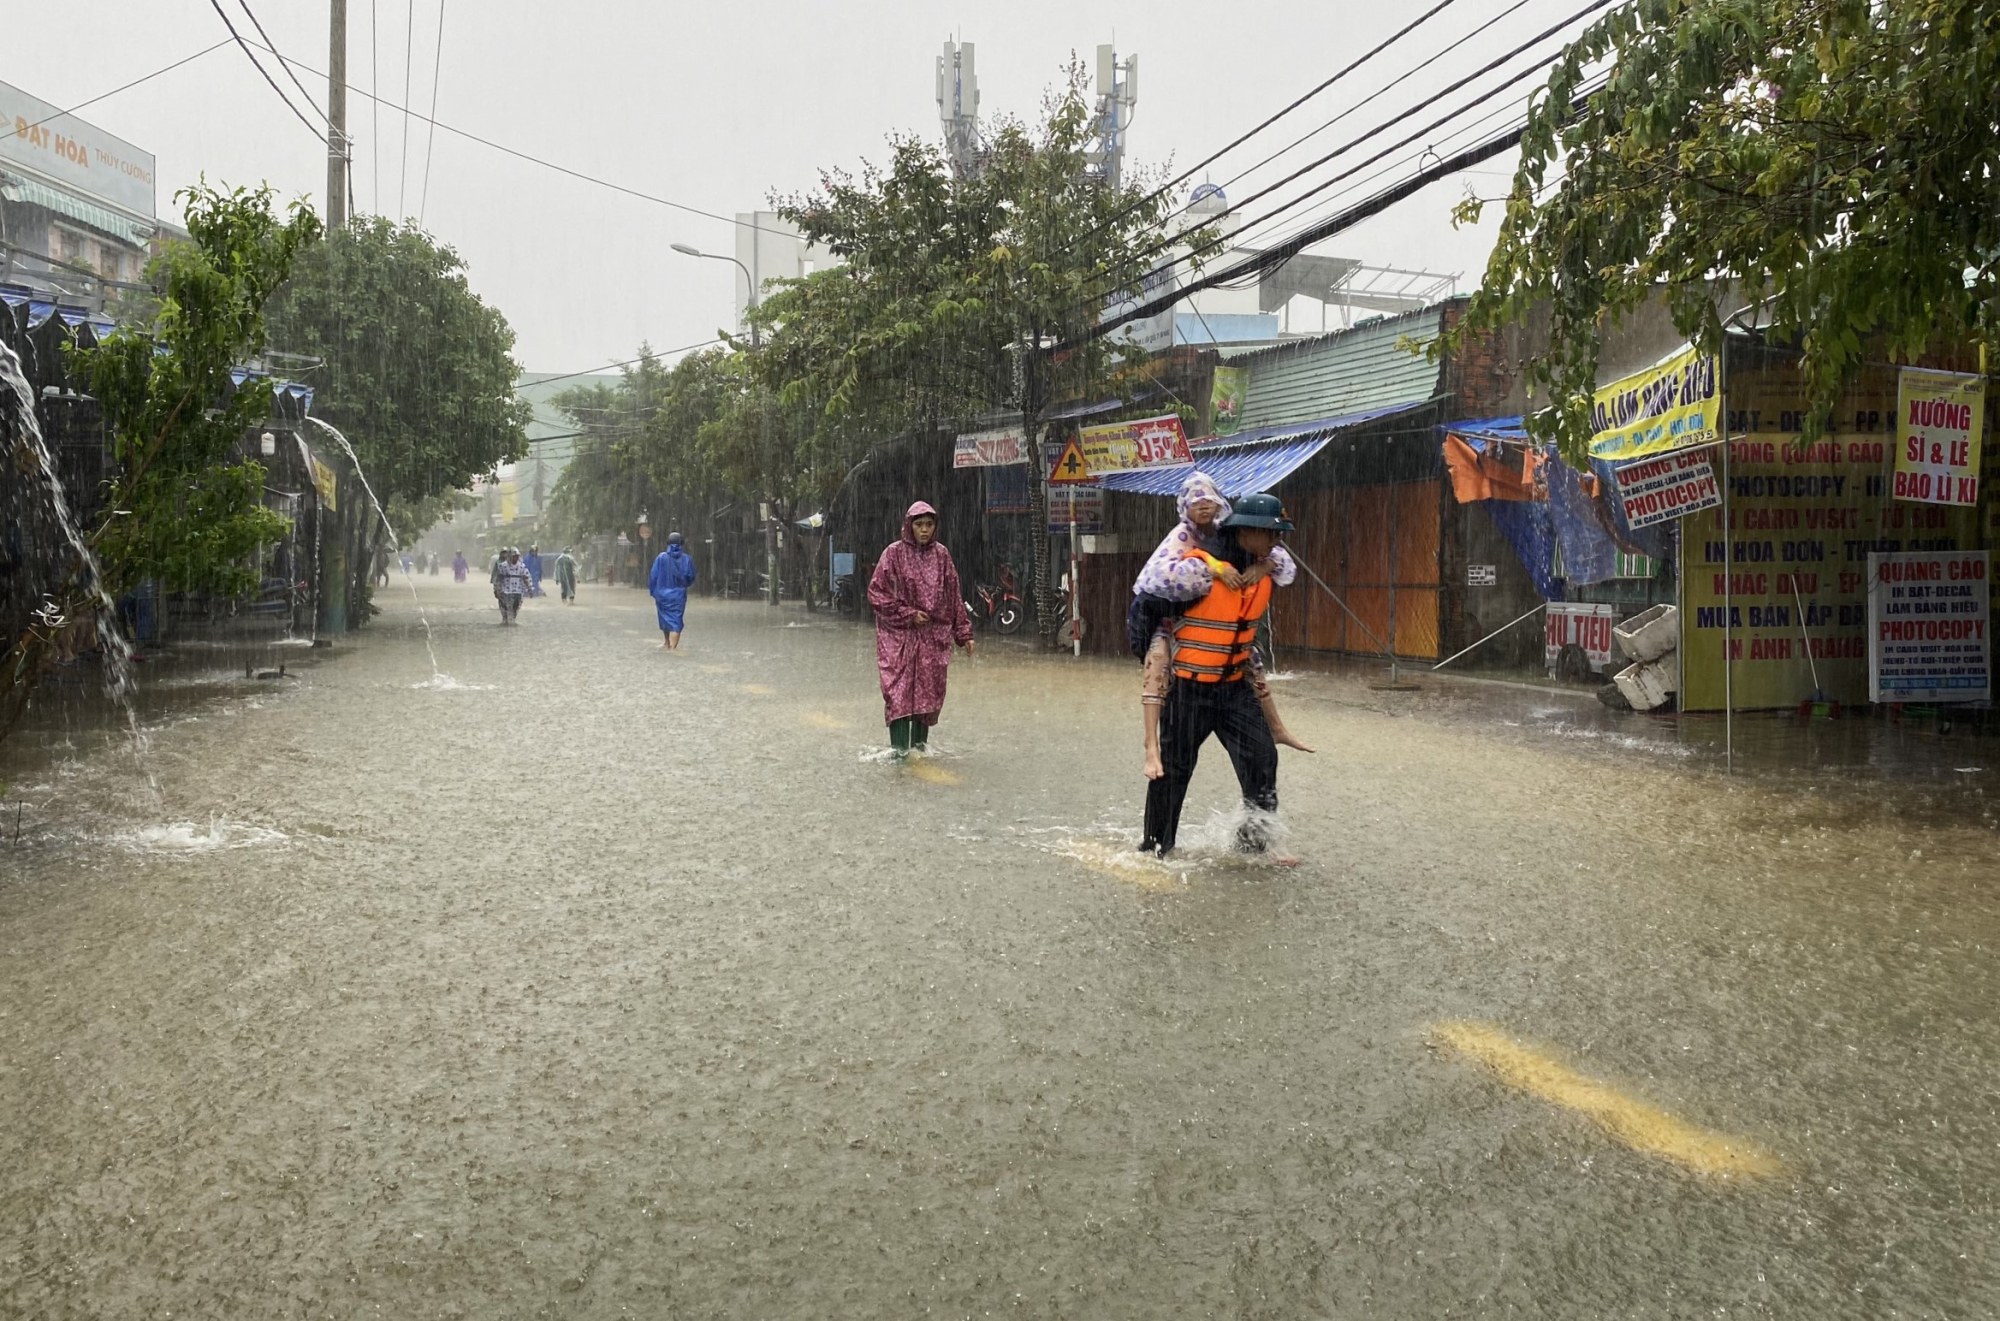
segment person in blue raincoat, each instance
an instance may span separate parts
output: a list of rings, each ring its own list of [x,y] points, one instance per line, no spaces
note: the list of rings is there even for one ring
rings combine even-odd
[[[688,589],[696,579],[696,562],[684,549],[682,536],[677,532],[669,532],[665,549],[654,559],[648,587],[656,603],[657,620],[664,637],[664,649],[678,649],[683,626]]]
[[[543,596],[544,592],[542,587],[543,563],[537,546],[532,545],[521,560],[529,574],[531,585],[531,595],[537,597]]]

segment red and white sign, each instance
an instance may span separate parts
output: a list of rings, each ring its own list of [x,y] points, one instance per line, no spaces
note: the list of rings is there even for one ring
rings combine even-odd
[[[1029,460],[1025,435],[1019,427],[959,434],[954,440],[954,468],[959,469],[975,467],[1006,466],[1024,464]]]
[[[1615,471],[1619,503],[1629,527],[1639,529],[1721,505],[1721,492],[1712,461],[1712,445],[1674,452],[1624,465]]]
[[[1079,434],[1081,452],[1092,476],[1161,464],[1192,462],[1192,456],[1179,415],[1170,414],[1146,419],[1083,428]]]
[[[1554,669],[1563,650],[1572,644],[1583,650],[1593,671],[1600,671],[1610,664],[1617,607],[1610,604],[1567,602],[1550,602],[1546,610],[1545,633],[1545,660],[1548,667]]]

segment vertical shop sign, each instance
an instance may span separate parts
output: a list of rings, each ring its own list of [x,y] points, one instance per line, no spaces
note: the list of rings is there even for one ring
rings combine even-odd
[[[1243,409],[1247,394],[1249,372],[1248,368],[1216,367],[1213,371],[1213,381],[1211,395],[1211,434],[1218,436],[1234,435],[1240,428]]]
[[[1991,694],[1989,552],[1983,551],[1874,553],[1868,557],[1869,700],[1877,702],[1934,702],[1988,700]]]
[[[1983,435],[1984,378],[1978,375],[1905,368],[1899,372],[1895,461],[1893,495],[1898,500],[1966,506],[1977,505],[1980,465],[1979,442]]]

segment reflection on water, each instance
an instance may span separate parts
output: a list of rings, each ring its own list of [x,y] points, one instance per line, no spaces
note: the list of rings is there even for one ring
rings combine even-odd
[[[631,642],[652,616],[642,594],[587,587],[578,605],[499,630],[477,587],[422,587],[446,688],[434,679],[415,612],[394,602],[361,638],[293,663],[298,682],[196,684],[147,694],[161,804],[85,716],[50,716],[0,755],[0,777],[26,787],[22,838],[0,847],[0,1310],[31,1316],[923,1316],[1233,1317],[1974,1316],[2000,1311],[2000,1119],[1987,1101],[2000,1066],[2000,859],[1976,741],[1915,726],[1867,756],[1848,730],[1771,724],[1771,745],[1817,748],[1799,776],[1715,774],[1709,723],[1598,715],[1596,703],[1468,684],[1392,693],[1301,669],[1279,700],[1318,756],[1281,755],[1285,868],[1233,854],[1234,778],[1212,746],[1191,788],[1183,851],[1165,862],[1134,853],[1143,792],[1134,668],[994,646],[954,670],[935,757],[876,765],[882,713],[867,630],[698,599],[689,610],[686,665]],[[1771,1177],[1720,1184],[1626,1141],[1636,1131],[1739,1139],[1784,1161]],[[1437,1023],[1486,1024],[1533,1056],[1434,1051]]]

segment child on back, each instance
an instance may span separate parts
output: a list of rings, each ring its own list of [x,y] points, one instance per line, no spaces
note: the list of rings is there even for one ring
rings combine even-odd
[[[1220,534],[1220,521],[1228,516],[1231,508],[1212,479],[1197,470],[1186,479],[1176,500],[1181,520],[1166,536],[1141,569],[1134,587],[1135,601],[1127,622],[1151,633],[1144,652],[1141,695],[1146,777],[1158,780],[1163,774],[1159,736],[1160,715],[1169,684],[1169,636],[1177,611],[1173,608],[1204,597],[1215,580],[1236,589],[1268,576],[1276,587],[1290,586],[1296,576],[1296,566],[1284,546],[1275,546],[1268,557],[1242,567],[1229,563],[1230,553]],[[1307,752],[1314,751],[1289,733],[1278,713],[1260,664],[1254,657],[1249,678],[1275,742]]]

